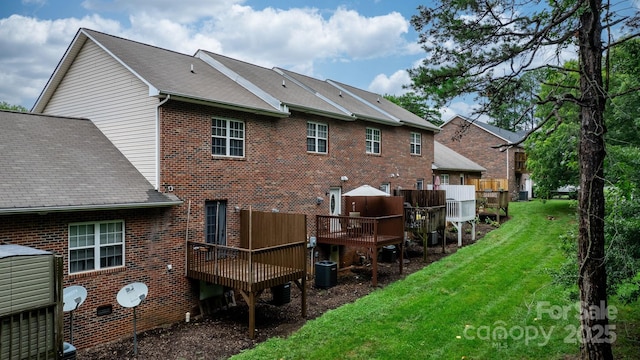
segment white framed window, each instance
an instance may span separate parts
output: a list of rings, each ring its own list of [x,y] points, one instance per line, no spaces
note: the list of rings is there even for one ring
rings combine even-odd
[[[421,155],[421,134],[419,133],[412,132],[410,135],[410,151],[411,155]]]
[[[212,154],[216,156],[241,157],[244,157],[245,137],[245,122],[218,118],[212,118]]]
[[[388,183],[382,183],[380,187],[380,190],[386,192],[388,194],[392,193],[391,192],[390,184]]]
[[[450,183],[449,174],[442,174],[440,175],[441,181],[441,185],[449,185]]]
[[[423,190],[424,188],[424,179],[418,179],[416,183],[416,189],[419,190]]]
[[[307,152],[321,153],[326,154],[327,152],[328,126],[325,124],[313,122],[307,122]]]
[[[379,129],[371,128],[366,128],[366,153],[371,154],[380,154],[381,133]]]
[[[69,273],[76,273],[103,269],[124,266],[125,243],[124,220],[109,221],[69,224]]]

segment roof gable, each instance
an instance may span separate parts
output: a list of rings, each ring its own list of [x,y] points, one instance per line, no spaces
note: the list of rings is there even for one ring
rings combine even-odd
[[[80,29],[33,108],[33,112],[41,112],[64,76],[69,67],[86,41],[93,41],[104,50],[107,55],[113,57],[132,73],[149,86],[149,96],[157,96],[164,94],[199,101],[215,103],[223,106],[241,108],[251,112],[259,112],[279,116],[287,116],[287,113],[266,102],[198,58],[172,51],[87,29]]]
[[[450,123],[456,119],[459,119],[479,128],[495,136],[504,141],[508,144],[514,144],[520,141],[524,137],[521,135],[513,132],[502,128],[479,121],[474,121],[459,115],[456,115],[441,125],[441,128],[446,126]]]
[[[3,130],[0,134],[0,149],[3,155],[0,159],[0,168],[12,170],[0,172],[0,214],[30,212],[37,212],[168,206],[182,203],[177,198],[157,192],[153,187],[137,170],[96,127],[92,122],[86,119],[59,117],[16,112],[0,111],[0,125]]]

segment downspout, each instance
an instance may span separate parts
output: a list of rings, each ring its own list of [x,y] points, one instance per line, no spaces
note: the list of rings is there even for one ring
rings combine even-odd
[[[509,190],[510,182],[510,166],[509,168],[510,162],[509,164],[510,147],[508,147],[506,151],[507,153],[506,161],[507,179],[507,191],[511,191]]]
[[[160,178],[160,125],[159,123],[160,119],[159,110],[160,112],[160,107],[170,100],[171,95],[167,94],[166,98],[164,99],[156,105],[156,113],[155,129],[156,137],[155,141],[156,145],[155,152],[155,174],[156,180],[155,189],[160,190],[161,179]]]

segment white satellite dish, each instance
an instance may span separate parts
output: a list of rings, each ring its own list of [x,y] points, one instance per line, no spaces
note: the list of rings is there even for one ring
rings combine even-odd
[[[144,283],[136,282],[125,286],[118,292],[117,297],[117,301],[121,306],[129,308],[138,306],[146,297],[148,293],[148,287]]]
[[[64,288],[63,293],[63,311],[67,312],[75,310],[86,300],[87,296],[87,290],[82,286],[75,285]]]
[[[120,305],[127,308],[133,308],[133,323],[134,355],[138,356],[137,347],[136,315],[136,307],[147,297],[148,291],[148,287],[143,283],[138,282],[134,282],[125,286],[118,292],[117,296],[117,300]]]

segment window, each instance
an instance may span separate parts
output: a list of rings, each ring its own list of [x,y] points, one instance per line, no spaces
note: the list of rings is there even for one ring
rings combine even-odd
[[[227,201],[209,201],[205,203],[206,213],[206,243],[222,245],[226,245],[226,215]]]
[[[413,155],[421,155],[421,134],[419,133],[413,133],[412,131],[410,139],[410,153]]]
[[[307,152],[323,153],[327,153],[327,146],[328,128],[326,124],[317,123],[311,122],[307,122]]]
[[[112,221],[110,222],[104,222],[73,224],[69,224],[69,273],[74,273],[123,266],[124,264],[124,221]]]
[[[449,174],[442,174],[440,175],[441,179],[441,185],[449,185]]]
[[[366,153],[371,154],[380,154],[380,145],[381,137],[379,129],[370,128],[366,128]]]
[[[423,190],[424,186],[424,179],[418,179],[416,185],[416,189],[419,190]]]
[[[392,193],[391,192],[390,184],[388,183],[384,183],[380,185],[380,190],[386,192],[388,194]]]
[[[217,156],[244,157],[244,122],[215,118],[212,121],[212,154]]]

